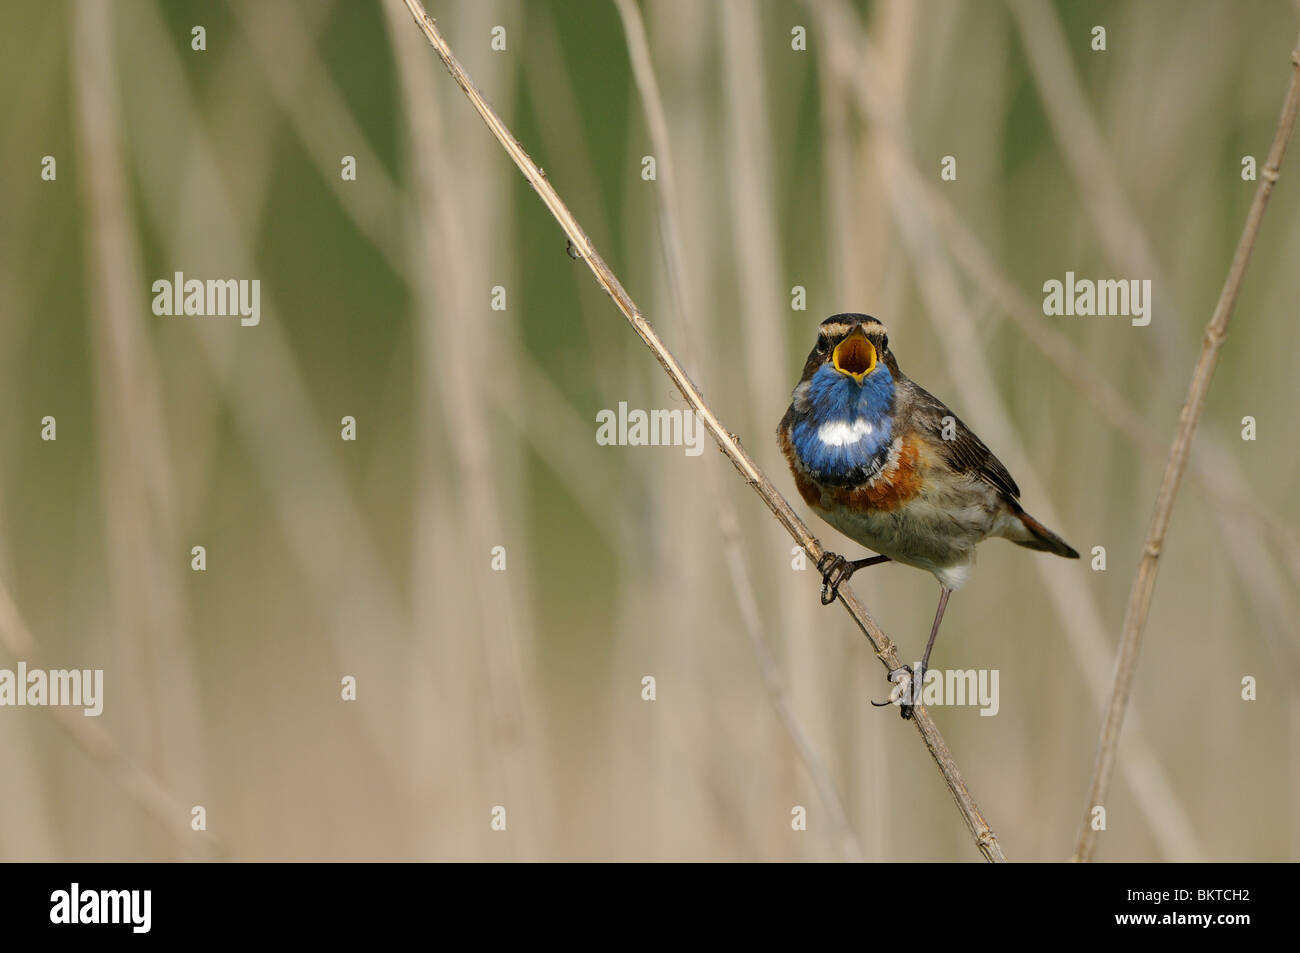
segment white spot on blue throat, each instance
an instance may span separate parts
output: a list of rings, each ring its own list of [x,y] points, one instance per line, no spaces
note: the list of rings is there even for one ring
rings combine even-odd
[[[816,479],[842,483],[861,480],[885,464],[892,438],[892,412],[894,382],[887,366],[881,361],[860,384],[826,364],[795,391],[795,417],[789,434],[797,457]]]
[[[831,420],[820,425],[817,432],[818,439],[825,445],[839,447],[860,442],[863,437],[872,433],[874,428],[871,422],[864,418],[858,418],[851,422],[844,420]]]

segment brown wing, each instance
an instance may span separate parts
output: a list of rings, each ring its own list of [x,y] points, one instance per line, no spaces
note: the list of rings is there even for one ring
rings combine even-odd
[[[931,439],[953,469],[974,474],[1012,499],[1019,498],[1020,490],[1006,468],[980,439],[940,400],[908,379],[899,387],[900,405],[910,406],[910,416],[914,427]],[[944,439],[944,417],[952,417],[955,433],[950,432],[951,439]]]

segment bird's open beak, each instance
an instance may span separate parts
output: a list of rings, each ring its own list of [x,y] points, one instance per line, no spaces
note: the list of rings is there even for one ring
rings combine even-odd
[[[853,378],[859,385],[875,367],[877,360],[876,350],[860,326],[849,333],[835,348],[832,355],[833,366],[838,371]]]

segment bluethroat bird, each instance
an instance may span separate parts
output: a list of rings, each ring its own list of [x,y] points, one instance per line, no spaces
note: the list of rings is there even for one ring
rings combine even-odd
[[[896,686],[890,701],[897,702],[910,690],[917,698],[950,594],[964,583],[975,560],[975,545],[990,537],[1003,537],[1019,545],[1073,559],[1080,555],[1066,542],[1023,510],[1015,481],[986,445],[944,404],[903,374],[889,346],[886,328],[879,320],[864,314],[845,313],[824,320],[778,431],[779,444],[789,463],[800,495],[830,526],[879,555],[851,561],[828,550],[817,565],[823,576],[822,603],[833,603],[839,586],[858,569],[890,560],[930,571],[941,584],[940,598],[918,674],[905,667],[888,674]],[[903,704],[902,716],[911,717],[911,705]]]

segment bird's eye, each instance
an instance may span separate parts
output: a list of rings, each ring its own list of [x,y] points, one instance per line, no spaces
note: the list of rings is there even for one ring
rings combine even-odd
[[[824,354],[829,351],[829,342],[824,338],[819,338],[816,349],[817,353]]]

